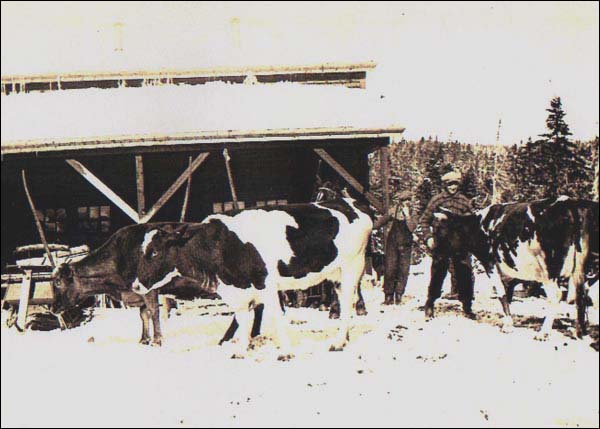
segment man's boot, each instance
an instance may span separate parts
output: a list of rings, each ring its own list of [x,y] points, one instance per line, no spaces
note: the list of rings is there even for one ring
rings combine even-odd
[[[474,320],[476,319],[476,315],[473,313],[472,308],[472,302],[470,301],[465,301],[467,302],[463,302],[463,310],[465,317]]]
[[[450,300],[458,300],[459,298],[458,293],[453,291],[450,291],[442,296],[443,299]]]
[[[434,304],[428,300],[425,305],[424,310],[426,319],[430,319],[434,318]]]

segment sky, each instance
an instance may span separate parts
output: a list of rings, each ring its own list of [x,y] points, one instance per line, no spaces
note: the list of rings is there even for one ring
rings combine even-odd
[[[405,138],[416,139],[422,136],[487,144],[494,143],[501,118],[500,144],[512,144],[543,133],[550,99],[561,96],[574,139],[588,139],[598,135],[599,105],[599,2],[454,2],[450,3],[386,2],[285,2],[163,2],[143,3],[123,2],[87,3],[35,2],[1,2],[1,43],[2,75],[91,71],[267,65],[375,61],[378,67],[368,75],[367,89],[387,97],[397,105],[398,122],[406,127]],[[120,43],[123,50],[114,50]]]

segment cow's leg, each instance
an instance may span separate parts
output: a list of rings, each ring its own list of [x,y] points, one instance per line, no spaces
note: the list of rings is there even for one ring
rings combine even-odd
[[[150,340],[149,327],[149,313],[145,304],[140,307],[140,316],[142,323],[142,331],[141,338],[139,343],[146,345],[150,344],[151,338]]]
[[[158,297],[158,293],[156,290],[152,290],[143,297],[149,316],[152,320],[153,328],[153,338],[152,345],[157,346],[162,346],[162,333],[160,323],[159,306]]]
[[[260,304],[254,308],[254,319],[252,327],[251,335],[253,338],[260,335],[261,324],[264,305]],[[228,329],[218,344],[221,345],[226,342],[230,341],[234,336],[239,326],[238,322],[234,316]]]
[[[431,277],[428,289],[428,296],[425,305],[425,314],[426,318],[432,318],[434,315],[434,302],[441,296],[442,286],[448,270],[449,262],[449,258],[442,255],[436,254],[432,255]]]
[[[368,314],[364,300],[362,294],[360,280],[357,288],[358,298],[358,299],[356,303],[356,314],[359,316],[363,316]]]
[[[342,269],[341,283],[336,290],[340,307],[340,329],[337,338],[330,347],[329,351],[339,351],[343,350],[349,340],[350,328],[350,322],[353,315],[353,304],[357,291],[358,285],[364,269],[365,261],[365,257],[358,257]]]
[[[239,326],[235,316],[233,316],[232,319],[231,323],[229,327],[224,335],[221,339],[218,344],[221,345],[226,342],[230,341],[234,336]]]
[[[514,289],[514,285],[510,287],[508,280],[504,276],[498,275],[495,270],[493,278],[497,279],[494,284],[498,285],[496,286],[498,298],[502,306],[504,316],[502,320],[502,326],[501,328],[502,332],[509,333],[513,331],[514,326],[514,322],[511,314],[510,307],[510,302],[512,298],[512,291],[509,295],[508,290]]]
[[[578,338],[581,338],[587,334],[586,319],[586,296],[587,296],[585,284],[586,277],[585,276],[585,260],[584,253],[580,252],[576,252],[576,260],[574,269],[569,278],[568,287],[570,291],[575,291],[574,301],[576,305],[577,312],[576,329],[576,334]]]
[[[262,297],[264,306],[262,318],[268,325],[274,342],[279,349],[279,353],[278,360],[288,360],[293,357],[291,350],[291,344],[286,330],[287,324],[285,318],[285,312],[280,303],[278,291],[279,287],[276,279],[271,279],[266,283],[266,287]]]
[[[232,358],[244,358],[248,349],[250,338],[252,325],[252,321],[254,313],[251,309],[242,309],[235,312],[235,320],[237,321],[238,327],[240,334],[239,333],[238,343],[236,347],[237,351],[232,355]]]
[[[547,340],[551,333],[553,325],[562,296],[562,292],[557,282],[558,281],[550,280],[543,283],[543,287],[546,293],[548,302],[546,316],[542,326],[535,339],[542,341]]]

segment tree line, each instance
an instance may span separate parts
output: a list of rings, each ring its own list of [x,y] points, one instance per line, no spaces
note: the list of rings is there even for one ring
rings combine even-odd
[[[432,196],[442,191],[441,176],[451,170],[460,170],[463,175],[462,192],[472,200],[475,208],[480,208],[494,202],[529,201],[544,198],[565,195],[572,197],[598,200],[598,137],[590,141],[571,140],[572,134],[566,121],[560,97],[551,99],[546,122],[547,132],[534,139],[530,138],[512,145],[475,145],[452,141],[443,142],[431,137],[423,137],[417,141],[404,140],[390,144],[391,202],[395,203],[394,196],[408,190],[413,196],[412,206],[415,212],[420,214]],[[370,158],[371,170],[370,186],[373,193],[382,195],[379,155]]]

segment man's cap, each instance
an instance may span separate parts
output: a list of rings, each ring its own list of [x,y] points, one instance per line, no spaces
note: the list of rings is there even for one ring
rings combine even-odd
[[[443,183],[454,183],[452,182],[460,183],[462,179],[462,174],[458,171],[452,171],[443,175],[441,179]]]

